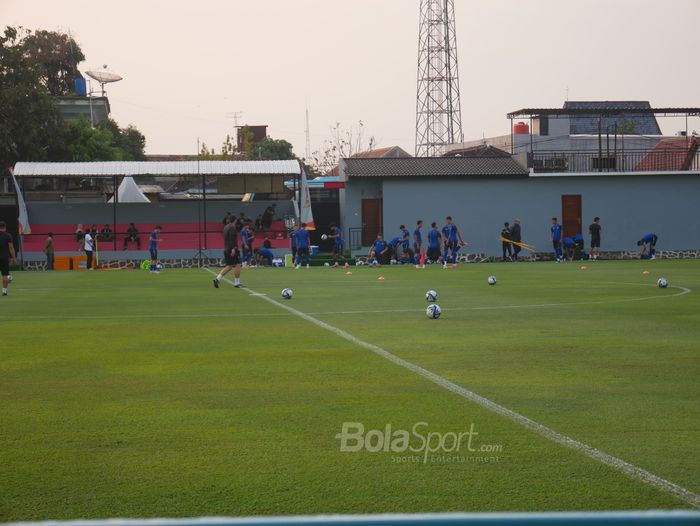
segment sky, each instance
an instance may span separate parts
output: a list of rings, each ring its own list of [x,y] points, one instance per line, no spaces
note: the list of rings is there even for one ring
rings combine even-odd
[[[146,135],[148,154],[196,154],[198,140],[217,148],[234,129],[233,113],[240,112],[239,124],[268,124],[268,135],[291,142],[297,155],[305,157],[305,112],[308,107],[311,151],[321,150],[335,123],[355,132],[362,120],[365,140],[374,136],[377,146],[400,146],[410,153],[414,152],[419,0],[100,0],[0,0],[0,24],[70,32],[87,56],[82,71],[107,65],[124,79],[106,88],[114,118],[122,127],[132,123]],[[455,0],[462,120],[465,140],[510,133],[506,112],[527,107],[559,107],[568,100],[649,100],[654,106],[699,106],[700,69],[693,59],[699,46],[700,0]],[[660,119],[663,132],[672,134],[686,126],[678,119]],[[688,129],[700,131],[700,119],[691,118]]]

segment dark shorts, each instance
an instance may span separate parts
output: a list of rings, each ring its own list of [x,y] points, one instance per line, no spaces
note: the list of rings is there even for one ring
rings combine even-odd
[[[291,248],[293,259],[295,259],[297,254],[297,250],[298,250],[296,247],[292,247],[294,248]]]
[[[445,245],[448,250],[456,251],[460,249],[459,244],[457,241],[448,241]]]
[[[9,258],[0,258],[0,275],[4,276],[8,276],[9,274]]]
[[[600,246],[600,237],[593,237],[591,238],[591,242],[590,244],[591,248],[599,248]]]
[[[224,259],[226,266],[233,266],[240,265],[241,263],[240,251],[236,247],[232,255],[231,251],[224,251]]]
[[[309,254],[309,248],[307,247],[301,247],[297,248],[297,254],[300,256],[308,256]]]
[[[151,259],[153,260],[157,260],[158,258],[158,253],[157,249],[151,249],[153,248],[149,249]]]
[[[440,249],[436,247],[437,248],[428,248],[427,251],[427,256],[428,260],[435,261],[437,261],[440,257]]]

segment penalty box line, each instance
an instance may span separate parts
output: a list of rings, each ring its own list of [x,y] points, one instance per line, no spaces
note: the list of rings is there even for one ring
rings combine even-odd
[[[692,506],[700,509],[700,495],[693,492],[673,482],[669,481],[630,463],[556,431],[452,382],[441,376],[393,354],[374,344],[364,341],[341,329],[333,326],[294,308],[247,288],[244,289],[250,296],[257,297],[289,312],[360,347],[367,349],[391,362],[417,374],[422,377],[451,392],[471,401],[484,408],[505,417],[551,441],[582,453],[590,458],[624,473],[633,478],[674,496]],[[227,278],[222,279],[231,285],[235,284]],[[207,268],[206,271],[216,276],[215,272]]]

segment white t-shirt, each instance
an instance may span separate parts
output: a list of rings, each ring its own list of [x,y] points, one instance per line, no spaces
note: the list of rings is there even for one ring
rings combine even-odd
[[[93,251],[93,239],[90,233],[89,232],[85,234],[84,243],[84,250],[87,251]]]

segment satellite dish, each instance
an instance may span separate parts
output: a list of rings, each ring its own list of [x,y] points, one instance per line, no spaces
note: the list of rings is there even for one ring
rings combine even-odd
[[[122,80],[121,76],[115,73],[108,70],[106,63],[101,69],[97,70],[86,71],[86,74],[93,79],[100,83],[103,97],[105,94],[105,90],[104,88],[105,84],[115,82]]]

